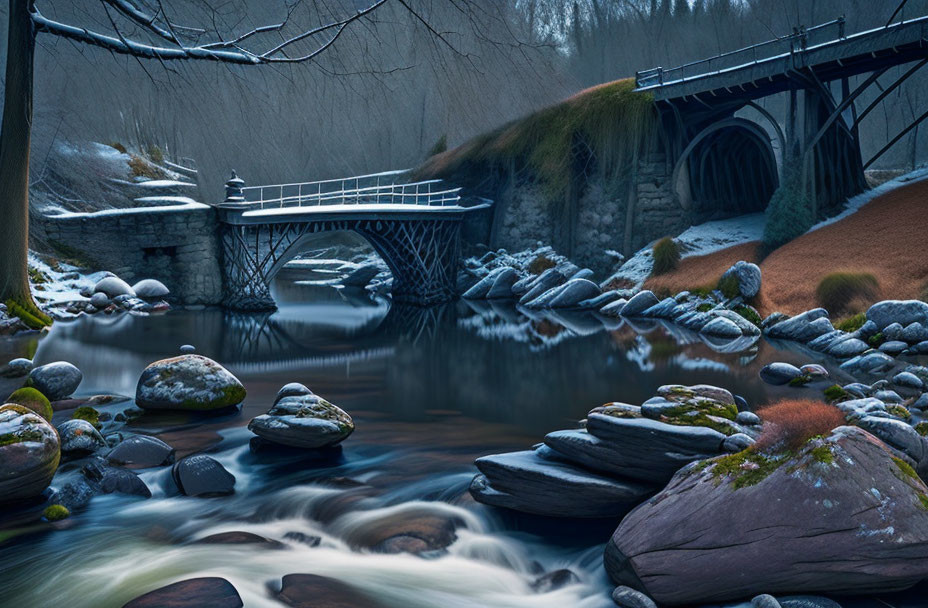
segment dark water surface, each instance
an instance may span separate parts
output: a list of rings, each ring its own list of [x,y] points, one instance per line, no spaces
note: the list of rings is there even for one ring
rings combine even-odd
[[[179,346],[188,342],[238,375],[249,392],[242,411],[202,418],[178,414],[145,415],[129,424],[128,431],[155,434],[177,448],[178,456],[206,450],[237,477],[236,494],[227,498],[200,499],[177,496],[168,468],[140,472],[155,496],[148,500],[113,495],[98,497],[60,529],[35,533],[0,546],[0,606],[116,607],[151,589],[185,578],[219,575],[232,581],[249,606],[280,606],[268,593],[288,573],[311,573],[339,579],[370,597],[372,606],[417,607],[612,607],[601,559],[603,545],[617,522],[559,522],[516,516],[476,505],[467,493],[475,456],[530,447],[551,430],[573,427],[591,408],[608,401],[641,402],[666,383],[719,384],[761,406],[773,397],[756,378],[760,366],[772,358],[802,362],[803,355],[778,351],[764,342],[746,353],[722,354],[689,336],[673,336],[660,327],[632,327],[582,314],[528,319],[510,307],[460,304],[426,311],[392,308],[387,301],[292,282],[300,276],[288,272],[275,288],[280,310],[272,315],[243,315],[214,310],[177,310],[161,316],[95,316],[58,324],[37,344],[36,363],[69,360],[85,373],[78,395],[114,394],[132,397],[139,374],[152,361],[177,354]],[[268,409],[279,386],[297,380],[352,414],[357,428],[339,453],[322,460],[297,453],[251,450],[247,421]],[[406,531],[444,530],[456,524],[456,540],[446,549],[424,555],[387,555],[370,550],[386,537]],[[224,531],[246,531],[283,542],[285,549],[195,544],[196,539]],[[540,594],[531,585],[540,575],[569,567],[581,582]],[[60,488],[80,463],[64,465],[53,485]],[[6,346],[10,357],[35,346],[25,342]],[[288,532],[322,539],[313,548]],[[115,413],[133,404],[126,402],[100,408]]]

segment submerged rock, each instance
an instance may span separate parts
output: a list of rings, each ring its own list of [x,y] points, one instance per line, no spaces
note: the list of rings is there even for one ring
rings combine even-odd
[[[157,410],[190,410],[203,411],[220,409],[236,405],[242,402],[246,395],[245,389],[239,380],[218,363],[206,357],[198,355],[182,355],[177,357],[154,362],[144,370],[138,382],[136,393],[136,403],[144,409]]]
[[[749,597],[762,593],[822,593],[840,589],[842,593],[857,594],[905,589],[928,576],[928,488],[907,465],[871,434],[854,427],[839,427],[828,439],[813,439],[793,456],[766,456],[748,451],[700,463],[680,471],[663,491],[624,518],[606,547],[605,566],[611,578],[618,584],[644,591],[661,605],[699,604]]]
[[[284,605],[299,608],[331,607],[344,608],[377,608],[380,603],[356,590],[350,586],[336,579],[310,574],[289,574],[283,577],[280,590],[276,595],[276,599]]]
[[[175,464],[172,470],[172,476],[180,491],[187,496],[211,497],[218,496],[224,496],[234,493],[235,477],[230,473],[216,460],[203,454],[199,454],[184,458]]]
[[[217,577],[204,577],[185,580],[162,587],[136,598],[125,604],[123,608],[242,608],[244,604],[235,587],[225,579]]]
[[[759,373],[760,378],[768,384],[776,386],[784,385],[799,377],[803,376],[803,372],[794,365],[782,362],[774,362],[763,367]]]
[[[21,501],[39,496],[50,484],[60,460],[60,446],[58,434],[49,422],[31,410],[19,405],[7,404],[0,407],[0,504]]]
[[[72,364],[64,361],[58,361],[35,368],[30,372],[26,382],[27,386],[38,390],[51,401],[55,401],[66,398],[73,394],[80,384],[83,376],[80,370]]]
[[[285,396],[280,398],[266,414],[256,417],[249,423],[248,428],[258,436],[277,444],[293,447],[313,449],[329,447],[338,444],[350,435],[354,429],[354,422],[347,413],[319,396],[312,394]]]

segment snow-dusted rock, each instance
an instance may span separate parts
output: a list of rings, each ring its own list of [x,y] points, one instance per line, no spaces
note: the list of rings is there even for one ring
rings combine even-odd
[[[580,302],[597,297],[601,292],[597,284],[585,278],[573,278],[563,285],[557,296],[550,301],[550,307],[555,308],[573,308],[578,307]]]
[[[795,366],[788,363],[780,362],[775,362],[767,365],[762,368],[759,373],[761,379],[768,384],[777,386],[787,384],[794,379],[803,375],[802,371]]]
[[[890,341],[896,341],[901,340],[904,329],[900,323],[892,323],[882,330],[882,333],[885,340]]]
[[[928,340],[928,327],[918,322],[914,322],[905,327],[900,337],[900,339],[910,344],[916,344]]]
[[[519,304],[526,305],[551,289],[564,283],[566,279],[563,273],[556,268],[549,268],[535,278],[530,284],[530,286],[520,298]],[[514,286],[514,293],[517,293],[516,288],[518,284]]]
[[[919,323],[928,328],[928,303],[917,300],[885,300],[871,306],[866,313],[867,319],[874,322],[878,330],[882,330],[893,323],[899,323],[904,327],[914,323]]]
[[[131,289],[134,291],[136,296],[142,299],[154,299],[167,297],[170,293],[169,289],[160,281],[153,279],[144,279],[134,284]]]
[[[183,355],[176,357],[154,362],[144,370],[137,384],[136,402],[140,408],[156,410],[162,409],[193,410],[214,410],[236,405],[242,402],[246,395],[245,389],[238,379],[218,363],[208,358],[198,355]]]
[[[895,362],[893,358],[882,352],[876,351],[872,351],[855,357],[841,364],[840,368],[852,374],[863,372],[870,373],[878,373],[886,370],[893,366]]]
[[[627,302],[624,298],[619,298],[619,299],[605,305],[599,309],[599,313],[605,316],[617,318],[621,316],[623,310]]]
[[[622,316],[629,317],[633,317],[638,316],[646,310],[659,303],[658,299],[650,290],[643,290],[634,296],[626,303],[621,312]]]
[[[79,419],[71,419],[57,426],[57,430],[60,438],[62,454],[69,456],[80,456],[88,454],[105,447],[106,443],[103,437],[95,427],[88,421]]]
[[[0,376],[11,378],[15,378],[27,376],[34,366],[32,360],[24,358],[15,358],[10,361],[0,369]]]
[[[737,325],[727,318],[721,317],[717,317],[701,328],[700,333],[707,335],[725,338],[737,338],[742,336],[742,331]]]
[[[113,276],[104,278],[97,282],[94,288],[94,293],[103,293],[110,298],[114,298],[121,295],[127,295],[134,296],[136,295],[131,286],[118,277]]]
[[[858,426],[878,437],[890,446],[899,450],[912,459],[917,465],[918,473],[924,473],[927,464],[926,459],[928,455],[928,440],[920,435],[911,425],[903,421],[881,416],[866,415],[855,422]]]
[[[669,297],[662,300],[653,306],[648,308],[639,315],[643,317],[666,319],[672,319],[675,311],[679,305],[676,299]]]
[[[34,368],[29,374],[25,385],[35,388],[51,401],[55,401],[71,396],[81,383],[83,377],[81,372],[77,367],[70,363],[62,361],[58,361]]]
[[[855,338],[850,338],[839,342],[830,347],[826,352],[831,355],[837,358],[845,358],[857,356],[869,350],[870,346],[862,340]]]
[[[251,431],[260,437],[277,444],[299,448],[315,449],[333,446],[347,438],[354,431],[354,423],[348,414],[336,406],[314,394],[285,396],[279,399],[267,413],[253,419],[248,426]]]
[[[801,342],[808,342],[822,335],[834,330],[828,317],[828,312],[822,308],[818,308],[800,314],[796,316],[776,323],[765,330],[769,338],[791,340]]]
[[[496,277],[486,295],[486,299],[508,299],[513,297],[512,287],[519,278],[518,272],[514,269],[510,267],[504,267],[501,272],[494,276]]]
[[[48,487],[57,468],[60,458],[60,446],[58,434],[49,422],[31,410],[20,405],[8,404],[0,407],[0,490],[0,504],[31,498],[39,495]]]
[[[895,340],[886,342],[880,345],[879,350],[884,353],[894,356],[900,354],[908,348],[908,344],[902,341]]]
[[[745,298],[752,298],[759,293],[761,286],[761,269],[755,264],[743,261],[739,261],[726,271],[722,276],[722,281],[734,276],[738,283],[738,289],[741,296]]]
[[[910,372],[905,371],[897,374],[893,377],[893,383],[901,387],[920,390],[924,388],[924,383],[922,379]]]

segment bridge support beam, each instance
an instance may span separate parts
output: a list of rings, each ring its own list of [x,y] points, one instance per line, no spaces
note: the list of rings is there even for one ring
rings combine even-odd
[[[252,311],[275,310],[276,306],[270,291],[270,282],[286,263],[302,252],[313,235],[323,232],[353,231],[365,238],[388,265],[393,275],[393,301],[424,306],[447,302],[456,297],[456,277],[460,254],[460,238],[461,216],[456,214],[434,219],[430,217],[290,220],[278,223],[223,223],[221,239],[223,252],[224,306],[234,310]]]

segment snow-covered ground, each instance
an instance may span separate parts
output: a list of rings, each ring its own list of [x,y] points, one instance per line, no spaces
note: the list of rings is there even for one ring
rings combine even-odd
[[[765,217],[763,213],[756,213],[722,220],[712,221],[691,227],[673,239],[679,244],[682,258],[704,255],[741,244],[762,240]],[[899,187],[928,178],[928,167],[923,167],[891,180],[848,200],[844,210],[839,214],[816,224],[809,231],[816,230],[850,216],[872,200]],[[605,283],[618,279],[624,279],[633,283],[638,287],[650,276],[653,267],[652,242],[637,252],[622,265]]]
[[[102,271],[85,274],[81,273],[77,267],[61,262],[57,263],[54,268],[44,261],[34,253],[30,252],[29,257],[29,266],[32,272],[44,277],[44,281],[39,283],[33,282],[33,294],[40,305],[52,305],[87,300],[85,296],[81,295],[81,291],[92,291],[97,282],[112,274],[108,272]]]

